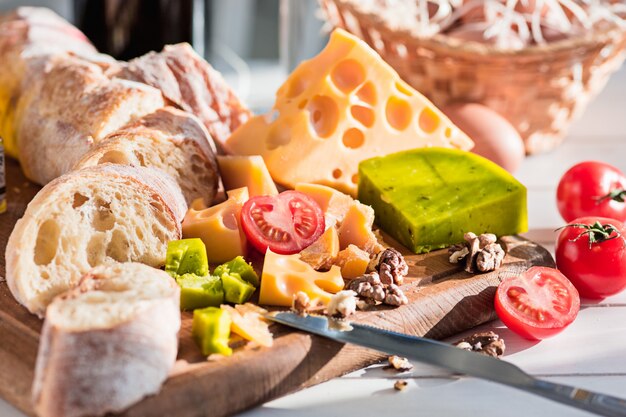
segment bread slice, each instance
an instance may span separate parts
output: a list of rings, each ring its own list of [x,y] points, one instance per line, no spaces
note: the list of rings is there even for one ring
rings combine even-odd
[[[46,307],[55,296],[75,286],[82,275],[95,266],[117,262],[135,261],[158,267],[164,264],[167,244],[171,240],[179,239],[181,235],[180,225],[187,207],[179,188],[168,176],[157,170],[109,164],[105,164],[71,172],[50,183],[41,190],[29,204],[23,217],[16,224],[9,238],[6,250],[6,279],[13,296],[31,312],[42,316]]]
[[[136,121],[111,134],[102,140],[77,163],[74,169],[106,163],[110,163],[157,168],[172,176],[178,183],[188,204],[201,197],[208,207],[216,194],[219,181],[219,175],[215,157],[213,141],[200,121],[189,113],[170,107],[158,110]]]
[[[177,353],[177,336],[181,323],[179,308],[179,288],[173,279],[165,272],[137,263],[122,263],[97,267],[83,276],[77,287],[55,298],[47,310],[39,347],[32,393],[35,411],[39,417],[64,417],[93,416],[119,412],[147,396],[158,392],[175,361]]]
[[[110,80],[100,65],[69,55],[58,55],[49,59],[43,74],[31,78],[31,84],[24,88],[16,109],[17,144],[20,162],[26,176],[33,181],[42,185],[69,171],[91,146],[121,127],[164,106],[164,102],[160,91],[144,84],[118,79]]]
[[[220,73],[215,70],[206,61],[196,54],[189,44],[167,45],[161,52],[151,52],[143,56],[130,61],[127,65],[123,65],[122,69],[118,76],[124,78],[145,83],[161,90],[165,98],[178,107],[195,115],[202,121],[213,138],[217,141],[219,146],[224,142],[236,128],[250,118],[251,113],[224,80]]]

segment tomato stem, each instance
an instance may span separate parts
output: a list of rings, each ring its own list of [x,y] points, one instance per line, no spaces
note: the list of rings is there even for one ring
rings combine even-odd
[[[582,232],[575,238],[569,240],[574,242],[587,235],[589,239],[589,248],[591,248],[593,244],[597,244],[618,238],[623,238],[618,228],[609,223],[603,225],[598,220],[594,224],[590,225],[589,224],[575,223],[569,224],[560,228],[556,229],[557,231],[569,227],[585,229],[586,230]]]
[[[594,199],[596,200],[596,204],[599,204],[608,199],[618,202],[623,203],[626,201],[626,189],[619,189],[619,188],[614,190],[603,196],[597,197]]]

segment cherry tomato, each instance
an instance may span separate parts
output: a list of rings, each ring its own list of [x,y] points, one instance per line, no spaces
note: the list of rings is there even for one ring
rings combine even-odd
[[[265,253],[268,248],[276,253],[285,254],[292,254],[300,251],[315,242],[324,231],[325,227],[324,213],[320,207],[313,199],[298,191],[286,191],[276,196],[257,196],[249,199],[242,208],[241,217],[242,228],[250,243],[260,252]]]
[[[580,308],[580,299],[577,290],[567,278],[556,269],[544,267],[532,267],[520,275],[504,279],[497,289],[495,299],[495,310],[498,316],[507,327],[524,338],[532,340],[540,340],[554,335],[560,332],[572,322],[576,317]]]
[[[557,203],[559,212],[566,222],[570,222],[577,218],[587,216],[595,216],[613,218],[626,222],[626,204],[624,200],[626,196],[626,176],[618,169],[608,164],[600,162],[587,161],[578,164],[569,169],[560,180],[557,191]]]
[[[624,224],[614,219],[595,217],[584,217],[575,220],[561,230],[557,240],[555,255],[558,269],[573,283],[582,297],[591,298],[601,298],[618,293],[626,287],[626,242],[624,234]]]

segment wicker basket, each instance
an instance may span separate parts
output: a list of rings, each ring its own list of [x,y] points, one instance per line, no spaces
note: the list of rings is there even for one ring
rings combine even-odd
[[[518,51],[505,51],[475,42],[465,42],[442,35],[425,38],[419,38],[408,31],[389,28],[379,16],[359,9],[358,0],[319,0],[330,24],[345,29],[362,38],[396,69],[402,78],[440,107],[451,103],[466,102],[482,103],[506,117],[517,129],[524,140],[528,154],[549,151],[563,140],[571,123],[583,112],[590,100],[602,90],[611,74],[620,67],[625,57],[626,35],[622,30],[612,28],[584,36],[526,48]]]

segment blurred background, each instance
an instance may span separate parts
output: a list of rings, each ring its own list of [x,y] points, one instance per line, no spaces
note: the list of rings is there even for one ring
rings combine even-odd
[[[80,28],[90,39],[100,51],[120,59],[127,60],[153,50],[159,51],[165,44],[188,42],[215,67],[222,72],[241,97],[256,111],[265,111],[272,105],[274,93],[285,77],[288,69],[292,69],[299,61],[314,56],[326,44],[327,36],[322,32],[323,23],[318,11],[319,6],[316,0],[0,0],[0,12],[20,6],[42,6],[49,7]]]

